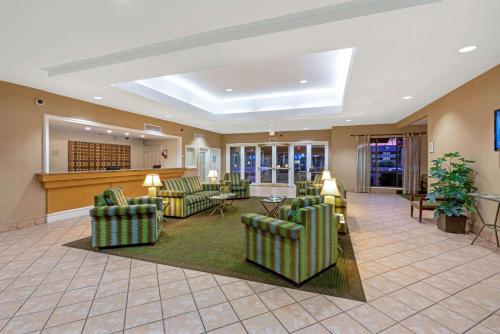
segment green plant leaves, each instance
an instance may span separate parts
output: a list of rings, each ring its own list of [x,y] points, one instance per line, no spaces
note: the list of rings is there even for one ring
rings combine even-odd
[[[465,159],[457,152],[450,152],[432,161],[432,166],[430,169],[430,176],[437,181],[431,183],[432,192],[427,195],[427,199],[433,202],[440,201],[435,212],[436,217],[442,214],[449,216],[459,216],[465,213],[465,209],[470,212],[475,212],[474,199],[470,194],[477,189],[473,186],[472,175],[474,171],[470,166],[474,161]]]

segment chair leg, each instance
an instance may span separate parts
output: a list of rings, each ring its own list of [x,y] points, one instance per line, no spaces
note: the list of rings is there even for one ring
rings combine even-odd
[[[422,207],[420,207],[419,210],[419,223],[422,223],[422,216],[423,210],[422,212]]]
[[[411,205],[410,212],[411,217],[413,218],[414,209],[413,205]]]

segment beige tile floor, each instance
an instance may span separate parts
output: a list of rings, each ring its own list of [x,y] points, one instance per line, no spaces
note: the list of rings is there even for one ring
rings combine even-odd
[[[0,333],[289,333],[500,333],[500,251],[485,241],[470,247],[471,236],[446,234],[437,230],[429,218],[422,225],[409,218],[408,201],[395,195],[349,194],[349,225],[368,302],[364,303],[230,278],[189,270],[68,248],[61,244],[89,235],[89,218],[80,218],[49,225],[32,227],[0,234]]]

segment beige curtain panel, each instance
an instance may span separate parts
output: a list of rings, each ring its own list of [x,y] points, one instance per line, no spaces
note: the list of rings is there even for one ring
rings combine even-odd
[[[403,168],[403,194],[414,194],[418,193],[419,189],[420,173],[420,166],[421,134],[405,134],[403,138],[403,156],[402,160]]]
[[[365,136],[356,136],[357,152],[357,177],[356,190],[357,192],[366,193],[370,192],[370,174],[371,164],[370,141],[370,136],[369,135]]]

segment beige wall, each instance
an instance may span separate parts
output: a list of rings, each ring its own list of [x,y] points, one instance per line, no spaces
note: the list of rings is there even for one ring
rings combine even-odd
[[[177,167],[177,160],[178,154],[182,155],[184,153],[178,151],[178,140],[174,139],[156,139],[152,140],[144,140],[144,146],[159,146],[161,150],[166,149],[168,152],[167,159],[162,158],[160,159],[162,168],[173,168]],[[153,166],[147,166],[149,168]]]
[[[111,135],[93,133],[91,132],[79,132],[74,130],[55,128],[50,128],[49,133],[49,162],[50,160],[49,170],[51,173],[58,172],[68,172],[68,140],[82,141],[96,143],[114,144],[121,145],[127,145],[131,147],[131,169],[144,169],[144,150],[143,141],[139,139],[134,139],[126,140],[125,138]]]
[[[429,153],[429,164],[434,159],[448,152],[458,151],[466,158],[475,161],[474,167],[477,172],[474,183],[480,193],[500,194],[500,153],[493,150],[494,135],[493,112],[500,107],[500,64],[492,69],[467,83],[432,103],[415,114],[427,116],[429,140],[434,141],[435,153]],[[495,212],[495,205],[482,201],[483,208],[485,212],[484,217],[491,222]],[[404,124],[408,119],[404,119],[399,124]]]
[[[329,165],[332,173],[349,191],[354,191],[356,187],[356,180],[357,162],[355,137],[350,135],[367,135],[400,134],[414,132],[426,132],[426,125],[414,126],[409,126],[401,128],[396,128],[395,124],[384,124],[382,125],[350,126],[345,126],[333,127],[331,131],[331,160]],[[427,172],[427,136],[423,134],[421,145],[421,173]]]
[[[0,231],[45,222],[46,208],[45,194],[34,174],[42,172],[42,141],[43,113],[67,117],[81,118],[86,120],[129,128],[142,130],[144,123],[159,125],[165,133],[182,137],[184,145],[194,143],[194,133],[203,133],[204,139],[197,142],[203,142],[205,146],[216,147],[221,147],[221,135],[216,133],[140,115],[126,112],[22,86],[0,81],[0,185]],[[42,97],[45,101],[44,106],[38,106],[34,103],[35,97]]]
[[[309,141],[323,141],[330,142],[330,130],[326,129],[326,130],[293,131],[278,132],[272,137],[266,132],[254,133],[226,134],[222,135],[222,147],[223,145],[221,162],[222,176],[225,172],[226,162],[226,145],[233,143],[259,143],[271,141],[271,138],[276,139],[277,142],[282,142],[286,143],[290,142]],[[329,155],[331,155],[330,150],[329,151]]]

